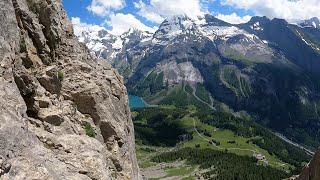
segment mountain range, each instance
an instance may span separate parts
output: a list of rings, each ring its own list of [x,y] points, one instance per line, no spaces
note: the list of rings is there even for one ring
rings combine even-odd
[[[311,148],[317,148],[320,144],[320,125],[319,108],[320,98],[319,94],[320,86],[320,24],[318,18],[302,21],[296,24],[291,24],[282,19],[269,19],[265,17],[253,17],[249,22],[241,24],[231,24],[218,19],[211,15],[206,15],[195,20],[183,15],[170,18],[161,23],[157,31],[153,33],[131,29],[120,36],[115,36],[104,30],[93,32],[83,31],[77,34],[79,40],[87,45],[93,54],[110,62],[124,77],[129,93],[143,97],[149,104],[173,104],[177,106],[194,105],[219,111],[247,111],[257,122],[283,134],[296,142],[304,144]]]

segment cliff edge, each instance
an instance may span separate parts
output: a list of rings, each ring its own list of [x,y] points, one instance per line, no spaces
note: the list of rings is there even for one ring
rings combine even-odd
[[[139,169],[136,161],[134,143],[134,134],[126,90],[122,78],[108,63],[98,60],[91,56],[86,47],[78,42],[73,33],[73,29],[62,6],[61,0],[0,0],[0,146],[0,179],[101,179],[140,179]]]
[[[296,180],[320,180],[320,148],[315,154],[313,158],[302,170],[301,174],[297,176],[291,178],[289,179]]]

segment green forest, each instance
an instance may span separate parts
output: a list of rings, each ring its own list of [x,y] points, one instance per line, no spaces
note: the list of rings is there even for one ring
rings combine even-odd
[[[170,162],[180,160],[187,160],[187,164],[195,164],[200,165],[200,168],[208,170],[203,174],[205,179],[222,180],[261,180],[284,179],[289,175],[286,172],[267,166],[256,165],[257,161],[255,158],[246,156],[240,156],[230,153],[222,151],[217,151],[209,149],[189,148],[185,148],[176,151],[170,152],[166,152],[154,157],[152,160],[157,163],[164,162]]]
[[[169,162],[178,161],[186,161],[186,164],[192,166],[198,166],[201,171],[201,176],[207,179],[283,179],[297,173],[312,157],[305,152],[294,146],[287,143],[276,136],[272,132],[256,123],[249,117],[245,115],[241,116],[236,116],[231,113],[219,112],[200,110],[192,106],[184,108],[178,108],[174,106],[161,106],[152,108],[132,109],[135,128],[136,140],[138,146],[169,148],[157,153],[153,152],[149,163]],[[267,160],[258,161],[253,155],[259,153],[265,155]],[[249,149],[246,153],[241,149]]]

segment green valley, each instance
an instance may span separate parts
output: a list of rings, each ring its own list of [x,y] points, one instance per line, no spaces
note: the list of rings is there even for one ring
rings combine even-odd
[[[226,113],[200,110],[193,106],[189,106],[186,108],[178,108],[172,105],[152,108],[133,109],[133,116],[136,134],[137,152],[139,163],[145,176],[150,179],[155,178],[176,177],[194,179],[198,177],[217,179],[233,179],[237,177],[241,179],[281,179],[290,176],[300,169],[311,157],[302,150],[291,145],[283,141],[268,130],[253,122],[249,117],[244,115],[236,116],[230,113]],[[224,174],[227,169],[230,173]],[[244,168],[247,171],[240,171]]]

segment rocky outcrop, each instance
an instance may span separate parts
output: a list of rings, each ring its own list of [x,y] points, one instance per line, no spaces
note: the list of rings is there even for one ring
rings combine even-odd
[[[309,164],[304,167],[301,173],[298,177],[292,179],[301,180],[319,180],[320,178],[320,148],[317,153],[316,153],[314,157]]]
[[[126,90],[121,76],[107,63],[96,59],[91,56],[86,47],[78,42],[73,34],[73,29],[64,11],[60,0],[1,0],[0,5],[0,153],[0,179],[119,179],[140,179],[139,170],[136,160],[134,146],[134,133],[131,119]]]
[[[171,62],[160,64],[160,62],[157,66],[155,71],[159,74],[162,73],[164,74],[163,82],[165,82],[169,85],[178,84],[182,82],[187,82],[191,84],[203,83],[203,78],[199,70],[195,68],[191,62],[184,62],[179,64],[175,61],[169,61]]]

